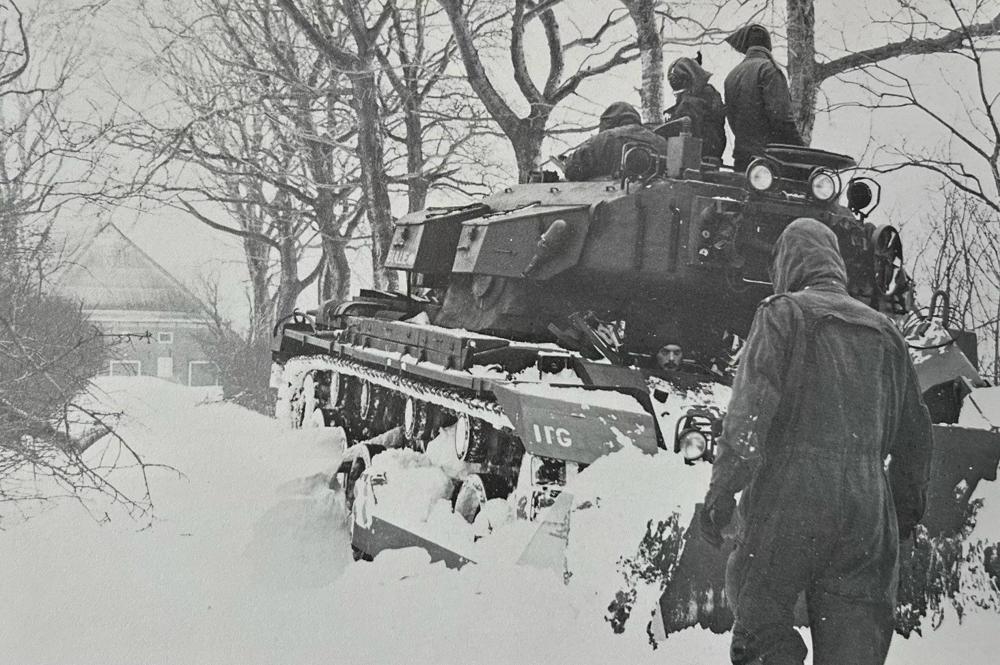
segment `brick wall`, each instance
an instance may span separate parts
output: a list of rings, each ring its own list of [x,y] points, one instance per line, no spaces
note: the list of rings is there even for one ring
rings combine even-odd
[[[146,376],[159,376],[186,385],[216,385],[217,379],[215,367],[208,360],[196,337],[204,330],[204,325],[188,321],[140,321],[130,322],[118,320],[113,322],[95,321],[106,333],[126,333],[143,334],[147,331],[152,334],[149,339],[129,339],[113,340],[112,359],[109,364],[108,373],[113,369],[115,374],[134,373],[134,363],[138,362],[140,374]]]

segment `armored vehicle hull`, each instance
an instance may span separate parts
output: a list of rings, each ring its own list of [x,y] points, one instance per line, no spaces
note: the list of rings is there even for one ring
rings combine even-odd
[[[280,415],[294,426],[343,427],[350,445],[332,485],[343,492],[350,512],[356,556],[371,557],[386,549],[420,545],[452,567],[468,564],[476,556],[448,525],[462,519],[481,538],[508,519],[537,521],[540,530],[522,556],[526,563],[559,568],[571,512],[580,509],[565,490],[577,474],[606,454],[625,448],[684,458],[678,472],[705,470],[712,460],[739,348],[759,301],[770,293],[768,270],[772,245],[786,225],[802,216],[817,219],[835,231],[848,267],[851,295],[899,320],[912,341],[927,394],[938,401],[939,420],[955,417],[964,392],[981,379],[955,340],[969,340],[943,326],[941,312],[919,315],[911,299],[897,232],[865,222],[872,208],[871,185],[859,179],[847,186],[848,208],[837,204],[841,170],[854,166],[850,158],[822,151],[775,146],[744,175],[691,164],[697,141],[684,136],[670,139],[682,156],[637,154],[626,146],[619,179],[579,183],[555,182],[518,184],[472,205],[423,210],[398,220],[386,266],[407,272],[410,295],[373,292],[282,322],[273,347]],[[699,623],[722,631],[731,619],[722,596],[725,552],[706,547],[690,529],[672,533],[683,541],[657,562],[665,579],[661,613],[667,632]],[[937,427],[932,500],[926,522],[936,533],[955,534],[964,523],[968,501],[978,482],[995,478],[1000,448],[998,435]],[[657,351],[668,346],[680,348],[683,360],[670,367],[657,362]],[[948,341],[929,344],[928,330]]]

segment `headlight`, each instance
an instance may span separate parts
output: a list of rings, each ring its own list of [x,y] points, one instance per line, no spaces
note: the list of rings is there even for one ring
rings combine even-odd
[[[772,167],[767,162],[760,160],[756,160],[749,165],[747,172],[747,179],[751,188],[757,191],[766,191],[774,185],[775,177]]]
[[[682,433],[678,442],[681,452],[685,460],[693,461],[702,457],[708,449],[708,441],[706,435],[696,429],[692,429]]]
[[[833,199],[839,192],[839,178],[835,173],[821,170],[814,173],[810,179],[810,185],[813,196],[818,200],[826,202]]]

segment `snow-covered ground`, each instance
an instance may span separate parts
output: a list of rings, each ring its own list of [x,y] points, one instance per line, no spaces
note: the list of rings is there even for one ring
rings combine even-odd
[[[691,511],[675,502],[692,489],[666,486],[664,472],[676,456],[644,456],[633,450],[614,454],[580,476],[576,492],[601,492],[627,468],[630,476],[617,497],[602,496],[601,511],[578,514],[568,555],[575,571],[568,585],[559,571],[517,565],[498,553],[527,534],[524,523],[495,535],[495,547],[481,540],[479,563],[456,571],[431,563],[423,550],[385,552],[373,562],[352,562],[343,507],[327,486],[328,473],[338,465],[343,443],[334,430],[285,431],[274,421],[227,404],[201,404],[199,393],[154,379],[102,379],[105,401],[126,413],[120,432],[148,461],[172,467],[149,469],[156,517],[136,523],[118,507],[94,497],[85,508],[72,500],[49,503],[24,523],[10,518],[0,524],[0,665],[222,664],[377,663],[627,663],[714,664],[728,662],[728,637],[693,628],[671,636],[655,652],[648,645],[644,622],[630,622],[624,635],[614,635],[603,617],[614,589],[616,554],[654,512]],[[960,625],[953,613],[922,638],[895,639],[889,659],[893,664],[994,663],[1000,647],[997,614],[967,613]],[[1000,483],[985,484],[979,492],[987,499],[979,523],[996,534],[1000,519]],[[140,488],[135,470],[123,469],[113,477],[122,487]],[[647,589],[636,608],[650,608],[656,593]],[[705,473],[687,476],[691,483],[706,483]]]

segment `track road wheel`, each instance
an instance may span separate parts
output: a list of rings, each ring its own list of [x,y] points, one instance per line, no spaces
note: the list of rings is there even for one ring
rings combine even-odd
[[[299,429],[306,425],[313,411],[316,407],[315,388],[315,383],[313,377],[312,372],[307,372],[303,378],[301,386],[291,401],[291,425],[293,429]]]
[[[359,455],[355,457],[346,475],[344,488],[345,494],[345,506],[348,513],[352,512],[356,496],[356,483],[360,478],[366,469],[371,465],[371,461],[374,456],[384,451],[384,447],[379,445],[371,444],[365,444]]]
[[[506,497],[511,491],[509,483],[499,475],[491,474],[470,474],[461,486],[455,498],[454,511],[465,519],[468,523],[473,523],[483,506],[489,499]]]
[[[484,459],[486,452],[486,443],[488,427],[484,422],[478,419],[471,418],[465,414],[458,414],[455,426],[455,451],[457,460],[472,464],[480,462]]]
[[[359,417],[363,420],[367,420],[372,411],[374,404],[374,388],[368,381],[362,380],[359,392]]]
[[[405,399],[403,410],[403,430],[404,438],[411,447],[416,450],[423,450],[423,441],[419,438],[420,430],[419,415],[421,407],[415,398],[409,397]]]
[[[330,379],[328,405],[331,409],[340,406],[341,396],[341,384],[342,380],[339,374],[332,371]]]

